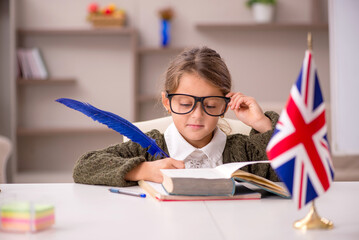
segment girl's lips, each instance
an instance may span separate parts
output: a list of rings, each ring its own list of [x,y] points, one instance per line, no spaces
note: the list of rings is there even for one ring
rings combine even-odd
[[[194,124],[187,124],[187,128],[188,127],[195,129],[199,129],[204,127],[204,125]]]

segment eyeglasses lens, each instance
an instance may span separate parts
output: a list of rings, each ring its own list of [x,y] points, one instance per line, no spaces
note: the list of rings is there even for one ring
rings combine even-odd
[[[174,95],[171,99],[171,107],[173,112],[181,114],[185,114],[190,112],[194,109],[195,100],[193,97],[189,96],[178,95]],[[221,116],[224,112],[226,107],[226,103],[225,99],[218,97],[207,97],[203,100],[203,104],[202,106],[207,114]]]

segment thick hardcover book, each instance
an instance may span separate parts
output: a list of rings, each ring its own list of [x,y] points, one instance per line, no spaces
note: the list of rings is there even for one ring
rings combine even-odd
[[[246,182],[260,188],[285,198],[290,198],[289,192],[279,184],[259,176],[240,170],[240,168],[250,164],[268,164],[270,161],[252,161],[250,162],[242,162],[225,164],[212,168],[188,169],[161,169],[164,179],[162,184],[165,190],[171,195],[177,195],[218,196],[233,195],[235,192],[236,181]]]
[[[261,194],[250,189],[244,186],[243,184],[237,183],[235,189],[235,193],[233,194],[218,196],[207,196],[185,195],[169,195],[160,183],[155,183],[141,180],[138,183],[141,188],[145,190],[147,194],[148,194],[155,199],[159,201],[193,201],[226,200],[242,200],[259,199],[261,198]]]

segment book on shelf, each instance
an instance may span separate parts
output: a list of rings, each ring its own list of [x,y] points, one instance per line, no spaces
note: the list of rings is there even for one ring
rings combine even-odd
[[[28,64],[30,75],[31,78],[34,79],[41,79],[39,72],[38,66],[36,64],[32,53],[32,49],[25,49],[25,57]]]
[[[211,195],[207,196],[185,195],[174,195],[168,194],[161,184],[142,180],[138,182],[138,183],[141,188],[146,191],[146,193],[155,199],[159,201],[198,201],[231,200],[252,200],[261,198],[261,193],[252,190],[243,185],[244,184],[237,183],[235,187],[235,193],[230,195],[223,195],[219,196]]]
[[[43,58],[41,53],[40,52],[39,48],[33,48],[32,50],[31,48],[33,58],[39,72],[39,78],[42,79],[47,79],[49,74],[47,69]]]
[[[25,49],[17,49],[18,69],[19,67],[20,69],[21,76],[19,76],[19,77],[26,79],[32,78],[31,77],[30,69],[28,65],[28,60],[26,58],[26,54]]]
[[[241,162],[224,164],[213,168],[185,169],[161,169],[163,176],[163,180],[162,184],[165,190],[171,195],[200,195],[204,196],[223,195],[232,195],[235,193],[236,181],[249,183],[254,186],[285,198],[290,198],[290,194],[284,187],[279,184],[254,174],[239,169],[247,165],[254,164],[269,164],[269,161],[252,161],[250,162]]]
[[[39,49],[37,48],[30,48],[28,49],[22,48],[17,49],[18,66],[20,75],[19,77],[23,78],[24,79],[47,79],[48,77],[48,72],[46,67],[42,56]]]

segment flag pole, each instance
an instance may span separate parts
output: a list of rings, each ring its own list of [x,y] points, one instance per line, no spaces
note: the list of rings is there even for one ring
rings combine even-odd
[[[311,52],[312,50],[313,43],[312,39],[312,35],[311,32],[308,32],[307,37],[307,46],[309,51]]]
[[[333,228],[334,226],[333,222],[319,216],[316,210],[316,208],[313,199],[311,207],[308,214],[302,219],[294,222],[293,227],[297,229],[305,230],[310,229],[323,229],[328,230]]]
[[[305,230],[310,229],[323,229],[328,230],[333,228],[334,226],[333,222],[324,218],[320,217],[317,212],[316,209],[315,204],[313,199],[311,202],[311,207],[308,214],[302,219],[294,222],[293,227],[297,229]],[[308,32],[307,37],[307,43],[308,49],[311,53],[313,44],[312,36],[311,32]]]

